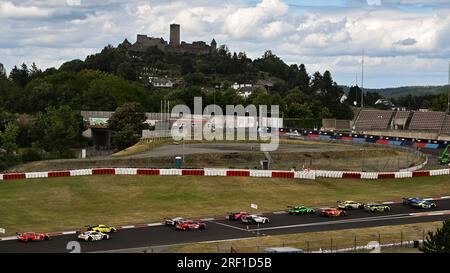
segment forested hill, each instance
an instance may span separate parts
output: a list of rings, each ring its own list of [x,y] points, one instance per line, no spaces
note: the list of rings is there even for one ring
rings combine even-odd
[[[35,65],[14,67],[8,75],[0,75],[0,112],[34,114],[44,111],[48,107],[57,107],[66,105],[75,110],[98,110],[113,111],[126,102],[138,102],[148,111],[159,112],[161,99],[171,100],[170,106],[182,103],[192,106],[194,96],[202,96],[205,105],[214,103],[213,93],[217,104],[224,107],[229,104],[279,105],[282,117],[319,121],[323,118],[333,117],[350,120],[353,116],[350,106],[347,102],[340,103],[343,91],[332,78],[331,72],[327,71],[308,73],[306,67],[302,64],[287,65],[282,59],[269,51],[259,58],[253,60],[247,57],[244,52],[232,53],[224,46],[219,47],[216,53],[205,55],[176,54],[164,52],[155,47],[149,48],[139,56],[129,53],[129,43],[124,42],[116,47],[109,45],[99,53],[88,56],[83,60],[72,60],[65,63],[58,68],[52,68],[42,71]],[[263,88],[254,89],[248,98],[240,97],[234,89],[230,88],[233,83],[257,82],[259,80],[272,83],[268,91]],[[160,89],[148,85],[148,76],[171,79],[179,84],[172,88]]]
[[[389,98],[396,98],[409,95],[415,96],[419,96],[438,95],[443,93],[448,92],[448,84],[443,86],[410,86],[391,88],[382,88],[378,89],[368,88],[364,88],[365,92],[377,93],[384,97]],[[350,87],[343,87],[344,90],[348,90]]]

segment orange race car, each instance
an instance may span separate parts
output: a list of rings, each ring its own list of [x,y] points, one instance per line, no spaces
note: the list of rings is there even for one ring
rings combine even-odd
[[[345,216],[346,214],[346,212],[345,211],[334,208],[326,208],[328,209],[323,209],[320,211],[320,215],[322,216],[331,217]]]

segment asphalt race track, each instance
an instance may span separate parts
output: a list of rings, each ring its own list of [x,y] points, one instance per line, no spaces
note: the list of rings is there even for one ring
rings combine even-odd
[[[269,224],[261,224],[259,230],[260,236],[269,235],[276,235],[355,228],[396,225],[445,220],[450,217],[450,199],[436,200],[437,208],[433,209],[414,209],[401,204],[390,204],[391,212],[383,213],[371,213],[360,210],[350,210],[347,216],[330,218],[313,215],[301,215],[295,216],[280,213],[263,215],[271,219]],[[176,231],[174,227],[158,226],[129,229],[123,229],[112,235],[110,240],[94,242],[81,242],[81,252],[103,252],[133,249],[141,249],[178,244],[242,238],[256,237],[256,226],[247,226],[238,221],[223,220],[206,221],[208,229],[197,231]],[[76,234],[53,237],[49,242],[41,242],[23,243],[16,240],[0,241],[0,253],[26,253],[49,252],[53,253],[62,252],[69,252],[73,249],[66,249],[68,242],[77,240]],[[172,215],[176,217],[183,215]]]

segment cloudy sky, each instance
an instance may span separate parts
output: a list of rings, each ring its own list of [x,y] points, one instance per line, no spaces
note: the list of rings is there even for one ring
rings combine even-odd
[[[361,82],[361,56],[364,48],[366,54],[364,86],[373,88],[412,85],[438,85],[447,83],[450,55],[450,0],[231,0],[197,0],[193,1],[139,0],[0,0],[0,63],[4,64],[9,72],[14,65],[35,62],[40,68],[57,67],[66,61],[78,58],[83,59],[89,54],[97,52],[108,44],[116,45],[126,38],[131,42],[135,41],[137,33],[168,39],[169,23],[181,23],[182,39],[188,42],[199,40],[210,42],[214,37],[220,44],[227,44],[231,51],[244,51],[252,58],[258,57],[269,49],[289,63],[305,63],[309,72],[330,70],[338,83],[350,85],[355,83],[358,73],[358,81]]]

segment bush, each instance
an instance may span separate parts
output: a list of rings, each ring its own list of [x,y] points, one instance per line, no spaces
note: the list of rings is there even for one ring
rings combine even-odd
[[[27,148],[23,150],[20,156],[22,161],[25,162],[29,162],[42,160],[42,155],[40,150],[36,148]]]
[[[138,142],[139,138],[133,131],[131,127],[132,126],[126,126],[124,130],[116,132],[113,133],[112,138],[112,144],[119,149],[122,150],[131,146],[132,146]]]
[[[12,154],[7,154],[3,151],[0,151],[0,171],[2,171],[18,163],[19,161],[16,155]]]
[[[64,150],[61,154],[60,158],[67,159],[71,159],[76,158],[76,155],[74,151],[70,149],[65,149],[67,150]]]

